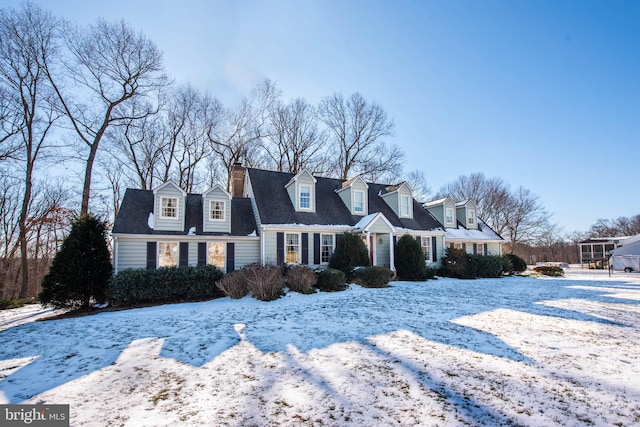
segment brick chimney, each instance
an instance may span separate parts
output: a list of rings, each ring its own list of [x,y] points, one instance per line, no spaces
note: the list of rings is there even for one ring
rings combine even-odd
[[[231,187],[232,197],[244,197],[244,185],[246,170],[240,162],[235,162],[231,169]]]

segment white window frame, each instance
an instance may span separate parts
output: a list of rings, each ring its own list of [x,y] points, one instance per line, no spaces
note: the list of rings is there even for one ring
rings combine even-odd
[[[301,264],[301,233],[285,233],[285,263],[290,264]],[[291,252],[296,254],[296,260],[292,261],[289,256],[290,252],[289,250],[289,246],[295,246],[293,245],[289,245],[289,236],[296,236],[296,241],[297,241],[296,245],[297,249],[295,252],[291,251]]]
[[[179,262],[179,246],[178,242],[168,242],[158,242],[157,264],[158,268],[169,267],[177,267]]]
[[[425,257],[425,262],[431,262],[431,237],[429,236],[421,236],[421,245],[423,253]]]
[[[178,219],[179,202],[177,197],[169,196],[162,196],[160,206],[160,219]],[[165,215],[165,209],[173,209],[175,215]],[[166,200],[167,202],[172,201],[176,204],[173,206],[169,206],[170,203],[165,203]]]
[[[320,265],[328,265],[331,257],[335,249],[335,234],[321,234],[320,239]],[[331,237],[331,245],[324,245],[324,237]],[[325,262],[323,259],[324,249],[328,248],[328,258]]]
[[[445,208],[445,220],[446,224],[453,224],[453,209],[451,208]]]
[[[207,242],[207,264],[215,266],[221,270],[226,272],[226,257],[227,253],[226,248],[226,242]],[[222,250],[222,261],[221,265],[216,264],[215,261],[216,255],[212,253],[212,248],[221,246]],[[218,259],[221,256],[217,255]]]
[[[358,190],[354,190],[353,208],[353,212],[357,214],[363,213],[365,212],[364,208],[365,204],[365,196],[364,191]],[[362,196],[362,200],[358,201],[356,196],[359,194]],[[360,204],[360,208],[358,210],[358,204]]]
[[[209,220],[212,221],[224,222],[226,219],[226,202],[223,200],[210,200],[209,207]],[[223,209],[219,210],[215,210],[213,205],[217,203],[220,203]],[[221,212],[222,214],[222,218],[214,218],[213,216],[214,212]]]
[[[480,243],[477,243],[476,246],[476,251],[477,255],[482,255],[480,256],[486,255],[484,252],[484,244]]]
[[[476,222],[475,217],[475,211],[470,209],[469,211],[468,209],[467,216],[468,224],[471,225],[475,225]]]
[[[463,243],[455,242],[453,244],[453,248],[456,249],[463,249]]]
[[[299,209],[302,210],[313,210],[312,197],[312,190],[311,186],[307,185],[300,185],[299,188]],[[308,189],[308,196],[303,196],[303,189]],[[303,200],[308,200],[308,206],[303,206]]]
[[[411,215],[410,202],[410,198],[409,196],[401,195],[400,198],[400,216],[405,217],[410,217]],[[406,200],[406,206],[404,202],[405,202]]]

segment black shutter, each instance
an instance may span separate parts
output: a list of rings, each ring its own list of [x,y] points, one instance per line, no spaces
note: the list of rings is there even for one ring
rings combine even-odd
[[[284,263],[284,233],[282,232],[278,232],[276,241],[277,247],[277,264],[279,265],[283,265]]]
[[[466,250],[466,243],[462,243],[462,248],[465,252]]]
[[[180,242],[179,245],[179,265],[180,267],[184,267],[188,266],[188,242]]]
[[[342,234],[337,234],[336,237],[336,247],[338,244],[342,239],[344,235]]]
[[[229,242],[226,245],[226,273],[229,273],[235,271],[235,243]]]
[[[199,242],[198,245],[197,265],[199,266],[203,266],[207,264],[207,252],[206,248],[207,244],[206,242]]]
[[[416,239],[418,243],[422,246],[421,236],[416,236]]]
[[[301,263],[305,265],[309,265],[309,237],[308,233],[302,233],[301,245],[302,249]]]
[[[321,262],[321,249],[320,245],[321,241],[321,237],[319,233],[314,233],[314,250],[313,261],[315,265],[319,265]]]
[[[486,243],[482,246],[484,246],[484,250],[483,253],[484,255],[488,255],[488,245]]]
[[[477,255],[477,244],[475,243],[473,243],[473,254],[476,255]]]
[[[147,269],[156,269],[157,247],[157,242],[147,242],[147,250],[146,265]]]
[[[433,262],[437,262],[438,261],[437,254],[437,245],[436,247],[437,240],[435,236],[432,236],[432,260]]]
[[[395,247],[397,243],[397,236],[394,235],[393,238],[393,243],[394,249],[395,251]]]

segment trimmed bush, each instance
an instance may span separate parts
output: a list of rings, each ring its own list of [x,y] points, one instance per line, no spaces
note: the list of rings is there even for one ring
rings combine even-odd
[[[200,266],[196,267],[181,267],[163,268],[156,270],[132,269],[123,270],[111,279],[109,283],[109,291],[110,297],[116,304],[128,306],[149,303],[160,303],[210,299],[223,296],[217,285],[224,275],[222,271],[213,266]]]
[[[538,266],[533,269],[534,271],[538,273],[546,276],[559,277],[564,276],[564,271],[561,267],[553,266]]]
[[[461,249],[447,248],[445,256],[442,259],[442,266],[439,274],[446,277],[450,277],[464,279],[468,279],[475,278],[475,266],[470,257],[465,250]]]
[[[345,283],[346,279],[345,273],[340,270],[335,269],[331,268],[328,268],[323,270],[318,273],[318,278],[316,286],[319,290],[325,292],[343,291],[348,287]]]
[[[227,296],[233,299],[240,299],[248,295],[249,291],[246,277],[244,271],[240,270],[229,273],[218,282],[217,283],[217,288]]]
[[[354,270],[354,281],[361,286],[369,288],[379,288],[386,287],[389,282],[393,277],[394,273],[389,268],[377,266],[367,266],[369,267],[358,268]]]
[[[108,284],[113,271],[108,250],[105,223],[90,215],[84,215],[73,221],[69,235],[65,238],[59,251],[55,256],[48,274],[44,278],[42,282],[42,290],[38,297],[42,305],[52,305],[57,308],[77,308],[88,309],[92,302],[103,303],[107,300]]]
[[[244,267],[243,272],[246,278],[249,290],[252,296],[257,299],[263,301],[271,301],[279,298],[284,295],[285,279],[280,267],[273,265],[267,265],[263,266],[259,264],[255,263]]]
[[[352,279],[353,268],[361,266],[369,266],[370,264],[368,252],[366,246],[359,236],[352,233],[344,233],[337,240],[335,250],[331,257],[329,265],[330,268],[339,270],[343,272],[348,280]]]
[[[290,291],[306,294],[316,293],[314,287],[317,282],[317,275],[313,270],[305,266],[295,266],[286,270],[286,283]]]
[[[525,261],[521,258],[514,254],[507,254],[503,256],[508,259],[511,263],[511,268],[508,272],[509,274],[520,273],[524,272],[527,268],[527,265]]]
[[[417,239],[409,235],[403,235],[397,242],[395,246],[395,265],[398,276],[401,280],[416,281],[425,280],[427,275],[426,268],[425,259],[421,244]]]
[[[497,278],[502,277],[503,270],[504,266],[504,261],[501,256],[485,255],[472,255],[471,258],[475,260],[475,265],[476,269],[475,273],[475,277],[482,278]]]

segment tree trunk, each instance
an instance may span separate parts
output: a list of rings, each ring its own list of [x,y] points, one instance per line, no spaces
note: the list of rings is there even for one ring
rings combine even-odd
[[[86,162],[85,174],[81,206],[80,216],[88,215],[89,211],[89,204],[90,194],[92,175],[92,170],[98,147],[98,141],[96,141],[90,145],[90,149],[89,156]]]
[[[27,298],[28,294],[28,268],[27,237],[27,224],[26,224],[31,197],[32,187],[32,164],[29,160],[27,164],[25,180],[25,192],[19,217],[19,236],[21,259],[21,271],[22,275],[21,280],[21,287],[20,289],[19,298]]]

